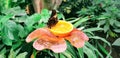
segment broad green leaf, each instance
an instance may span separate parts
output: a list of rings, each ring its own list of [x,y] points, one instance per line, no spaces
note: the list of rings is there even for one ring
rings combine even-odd
[[[0,58],[6,58],[4,54],[0,54]]]
[[[120,33],[120,29],[115,29],[113,30],[117,33]]]
[[[115,20],[114,19],[110,19],[109,22],[112,27],[115,22]]]
[[[48,10],[46,9],[44,9],[42,10],[40,16],[41,14],[41,18],[44,23],[47,23],[49,18],[50,18],[50,14]]]
[[[32,29],[35,23],[38,23],[36,22],[40,21],[41,17],[41,15],[36,13],[37,14],[34,14],[26,19],[25,24],[27,25],[27,29],[29,30],[33,30]]]
[[[6,33],[4,33],[6,37],[12,40],[14,40],[18,38],[19,37],[15,34],[18,34],[17,25],[15,22],[9,20],[8,23],[7,21],[4,27],[5,30],[3,31]]]
[[[17,56],[15,57],[18,58],[26,58],[27,52],[23,52],[25,53],[21,53]]]
[[[106,32],[110,29],[109,25],[110,26],[107,22],[104,26],[104,32]]]
[[[3,39],[2,37],[2,42],[7,45],[10,46],[12,46],[12,40],[9,39],[5,37]]]
[[[17,40],[18,39],[18,35],[16,34],[18,34],[17,25],[14,21],[8,20],[3,26],[1,30],[1,32],[2,42],[6,44],[7,45],[12,45],[12,40]]]
[[[27,18],[25,23],[27,26],[31,26],[37,22],[41,19],[41,15],[36,13],[37,14],[34,14],[31,16]]]
[[[12,45],[12,47],[14,50],[21,46],[22,42],[23,41],[19,40],[17,42]]]
[[[107,20],[101,20],[96,24],[98,24],[98,28],[99,27],[107,22],[105,21]]]
[[[119,46],[120,46],[120,38],[119,38],[115,40],[112,45]]]
[[[26,36],[26,31],[25,31],[23,26],[21,25],[17,25],[19,31],[18,35],[22,38]]]
[[[0,49],[4,48],[5,44],[0,44]],[[1,37],[0,40],[1,42]]]
[[[89,20],[88,17],[83,17],[85,18],[80,18],[79,21],[75,22],[75,24],[72,24],[76,27],[77,27],[83,23],[84,22],[88,21]]]
[[[45,23],[41,23],[37,25],[36,28],[41,28],[46,26],[46,24]]]
[[[6,52],[6,48],[2,48],[4,49],[0,50],[0,54],[5,54]]]
[[[18,6],[16,7],[10,8],[2,11],[2,13],[7,14],[5,15],[10,14],[14,14],[16,16],[22,16],[26,15],[26,14],[25,10],[23,10]]]
[[[116,20],[115,23],[116,26],[119,27],[120,27],[120,22]]]
[[[4,23],[3,24],[9,20],[9,19],[13,17],[13,15],[11,14],[7,14],[9,15],[3,16],[1,17],[0,22],[0,23]]]
[[[11,49],[9,54],[8,58],[15,58],[16,55],[14,51],[12,50],[14,49]]]

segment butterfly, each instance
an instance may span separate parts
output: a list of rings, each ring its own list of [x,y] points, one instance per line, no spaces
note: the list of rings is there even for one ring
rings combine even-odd
[[[47,23],[48,28],[50,28],[54,26],[58,23],[57,13],[56,10],[52,10],[52,13]]]

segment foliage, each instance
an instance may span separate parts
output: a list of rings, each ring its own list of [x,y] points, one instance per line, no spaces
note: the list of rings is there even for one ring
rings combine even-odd
[[[116,39],[114,43],[111,45],[120,46],[119,41],[120,43],[120,38],[119,38],[117,39]]]
[[[91,35],[96,38],[96,35],[105,39],[109,40],[109,38],[119,38],[119,28],[120,22],[119,17],[120,19],[120,15],[119,12],[120,14],[119,8],[120,4],[119,6],[119,1],[117,0],[80,0],[82,1],[78,0],[76,0],[80,2],[78,2],[71,0],[65,0],[65,2],[63,2],[63,5],[65,6],[62,6],[58,9],[63,12],[66,17],[68,21],[72,22],[75,26],[81,29],[87,28],[89,31],[89,28],[91,28],[90,30],[97,30],[92,32],[86,32],[90,35]],[[107,51],[103,48],[107,46],[100,47],[105,44],[101,44],[100,42],[101,45],[97,44],[99,45],[95,44],[96,47],[97,46],[105,53],[107,53],[103,51]],[[94,43],[98,43],[101,41],[92,40],[94,41],[90,43],[94,44]],[[99,28],[101,28],[100,30],[99,32]],[[70,8],[71,9],[69,9],[66,8]],[[64,9],[68,9],[67,10],[66,10]],[[83,22],[85,23],[80,23]],[[94,33],[95,35],[93,35]],[[116,41],[114,42],[116,43]],[[116,45],[118,44],[114,44]],[[68,12],[69,11],[71,12]],[[75,18],[76,17],[78,18]],[[102,35],[103,34],[105,35]]]
[[[52,57],[59,58],[106,58],[112,58],[112,56],[110,55],[112,51],[111,48],[112,47],[110,43],[105,39],[109,39],[109,37],[111,37],[118,38],[113,44],[119,46],[119,36],[118,34],[120,33],[120,13],[119,8],[120,6],[118,0],[74,0],[63,0],[63,2],[60,8],[59,7],[58,17],[59,19],[62,18],[67,21],[71,22],[74,26],[81,30],[82,30],[88,35],[90,39],[89,42],[86,42],[84,47],[82,48],[77,49],[70,45],[68,41],[66,41],[68,46],[67,50],[65,52],[61,53],[54,53],[49,50],[44,50],[40,52],[38,53],[40,54],[35,54],[38,52],[32,48],[32,43],[26,43],[25,40],[27,35],[34,30],[38,28],[40,28],[46,26],[47,21],[50,16],[50,12],[47,10],[46,9],[42,10],[41,14],[35,13],[31,15],[27,15],[25,11],[25,8],[26,4],[31,4],[29,0],[29,2],[26,0],[0,0],[0,2],[4,2],[2,3],[0,3],[0,41],[0,58],[29,58],[31,55],[32,54],[37,57],[39,56],[48,58]],[[107,50],[106,51],[106,47],[108,47],[111,49]],[[62,11],[63,13],[63,14],[61,13]],[[103,34],[105,35],[100,35]],[[65,18],[66,16],[66,20]]]
[[[89,24],[91,24],[92,22],[96,23],[93,25],[99,27],[103,28],[105,34],[106,33],[107,33],[106,38],[110,37],[108,36],[113,37],[118,37],[117,33],[119,33],[119,31],[118,31],[120,27],[119,24],[120,26],[120,19],[119,21],[120,16],[119,5],[119,1],[117,0],[97,0],[99,1],[93,0],[77,0],[78,2],[70,0],[66,0],[64,3],[63,1],[63,5],[65,5],[60,7],[60,11],[64,11],[65,14],[67,11],[72,11],[65,16],[67,16],[72,17],[70,16],[79,17],[84,17],[88,16],[90,20],[89,21],[89,22],[87,25],[91,26],[90,27],[92,26],[90,25]],[[71,9],[67,10],[63,10],[69,7],[67,6],[71,6],[69,8],[71,7]],[[79,20],[78,18],[77,22]],[[76,15],[75,13],[76,11]],[[74,15],[71,15],[72,14]]]

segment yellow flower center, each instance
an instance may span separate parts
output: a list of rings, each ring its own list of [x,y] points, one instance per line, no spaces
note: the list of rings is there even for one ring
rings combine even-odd
[[[51,27],[50,31],[55,35],[58,36],[65,36],[66,35],[73,30],[73,25],[71,23],[61,20],[59,20],[57,24],[55,26]]]

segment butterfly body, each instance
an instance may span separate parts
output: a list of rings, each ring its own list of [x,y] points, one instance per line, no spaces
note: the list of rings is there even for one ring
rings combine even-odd
[[[48,28],[50,28],[56,25],[58,22],[57,14],[55,10],[52,10],[52,13],[50,18],[49,19],[47,24]]]

